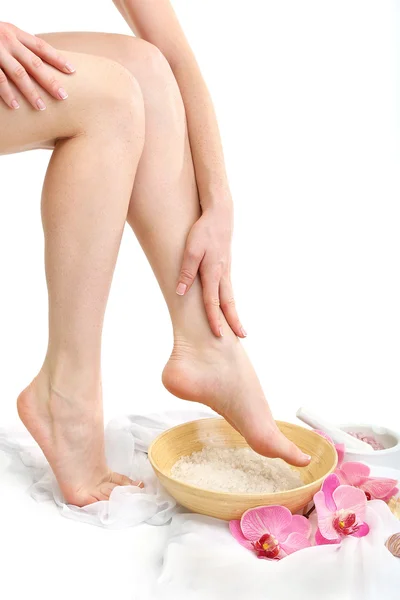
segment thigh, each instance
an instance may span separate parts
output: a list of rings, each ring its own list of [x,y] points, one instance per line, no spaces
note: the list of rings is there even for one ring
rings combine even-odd
[[[41,38],[45,40],[54,47],[66,53],[73,52],[85,53],[108,58],[119,63],[130,70],[132,63],[132,57],[135,53],[141,58],[147,49],[152,47],[150,44],[139,38],[132,36],[119,34],[95,32],[57,32],[53,33],[36,34]]]
[[[77,52],[70,52],[69,56],[77,71],[72,75],[66,75],[50,66],[61,86],[67,90],[69,97],[63,101],[57,100],[41,88],[41,95],[47,107],[45,111],[36,111],[28,102],[11,81],[11,85],[20,104],[20,108],[16,110],[11,109],[0,101],[0,154],[9,154],[37,148],[54,148],[57,139],[69,138],[79,134],[84,130],[88,119],[92,118],[89,111],[93,111],[93,107],[102,102],[106,96],[118,92],[112,88],[118,84],[118,71],[127,72],[119,64],[108,59]]]

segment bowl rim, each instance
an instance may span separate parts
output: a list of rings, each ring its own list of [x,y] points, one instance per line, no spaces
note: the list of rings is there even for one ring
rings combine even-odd
[[[207,417],[200,419],[196,419],[179,424],[164,431],[155,438],[149,447],[148,452],[148,457],[152,467],[160,475],[182,488],[187,488],[203,492],[216,495],[221,498],[226,497],[227,499],[240,496],[241,497],[264,498],[279,496],[284,498],[291,495],[295,492],[309,489],[323,483],[324,479],[334,472],[338,463],[338,459],[337,452],[332,468],[328,470],[325,474],[312,482],[305,485],[280,492],[258,493],[221,492],[200,487],[174,478],[161,471],[156,465],[152,455],[155,444],[163,437],[172,431],[190,424],[205,421],[225,421],[224,417]],[[297,424],[278,420],[276,424],[283,423],[304,430],[323,439],[325,443],[335,450],[331,443],[322,436],[311,429],[307,429]]]

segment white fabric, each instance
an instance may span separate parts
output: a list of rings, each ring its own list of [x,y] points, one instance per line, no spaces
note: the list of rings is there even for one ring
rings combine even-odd
[[[315,547],[298,552],[276,563],[258,559],[239,544],[233,544],[231,535],[225,523],[198,515],[176,515],[172,521],[162,571],[158,581],[149,592],[148,598],[161,597],[166,600],[184,597],[195,600],[219,600],[223,599],[252,600],[288,600],[292,598],[299,600],[398,600],[400,596],[400,560],[392,556],[384,546],[384,542],[395,530],[400,531],[400,524],[382,501],[373,501],[369,504],[367,519],[371,527],[370,535],[360,539],[347,538],[340,547],[332,546]]]
[[[38,501],[50,500],[56,503],[63,516],[80,521],[108,528],[122,528],[146,522],[155,525],[165,525],[160,531],[163,547],[158,550],[160,558],[155,566],[143,563],[133,597],[127,592],[127,599],[148,600],[155,598],[201,600],[287,600],[292,597],[298,600],[382,600],[400,600],[400,560],[392,556],[383,544],[392,533],[400,532],[400,523],[381,500],[369,502],[367,520],[371,528],[370,535],[360,539],[350,538],[343,541],[340,547],[332,546],[316,547],[298,552],[277,563],[257,559],[233,539],[225,522],[199,515],[192,514],[176,506],[175,502],[159,485],[147,460],[146,449],[155,436],[165,429],[185,421],[212,415],[207,412],[184,411],[146,417],[140,416],[126,417],[112,421],[106,429],[106,446],[109,463],[113,469],[144,481],[146,485],[145,491],[130,487],[114,489],[109,502],[100,502],[82,509],[65,504],[54,478],[41,452],[27,433],[0,431],[0,449],[10,455],[13,462],[12,467],[22,472],[32,495]],[[400,478],[400,472],[389,469],[374,469],[372,474]]]
[[[83,522],[108,528],[123,528],[145,523],[156,525],[162,525],[170,521],[172,516],[181,509],[177,507],[175,501],[160,485],[148,460],[146,452],[151,442],[164,430],[187,421],[207,417],[214,416],[212,412],[174,411],[157,415],[143,416],[137,415],[116,419],[110,422],[105,431],[106,451],[108,464],[112,470],[126,475],[133,479],[143,481],[146,487],[142,490],[132,486],[114,488],[109,501],[101,501],[82,508],[66,504],[53,474],[43,454],[31,436],[25,431],[10,431],[0,429],[0,449],[6,452],[13,460],[15,468],[21,468],[20,462],[26,469],[26,474],[31,484],[28,491],[36,501],[54,500],[63,516]]]

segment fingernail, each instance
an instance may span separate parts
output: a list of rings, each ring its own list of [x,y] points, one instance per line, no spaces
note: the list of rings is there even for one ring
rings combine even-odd
[[[303,454],[303,458],[308,459],[306,460],[311,461],[312,457],[311,456],[304,453]]]
[[[179,283],[176,289],[176,294],[182,296],[185,294],[187,287],[187,285],[183,283]]]
[[[12,100],[11,104],[12,108],[16,109],[20,108],[20,106],[17,100],[13,99],[15,100]]]
[[[243,337],[247,337],[247,334],[243,327],[241,327],[241,330],[240,330]]]
[[[45,104],[41,98],[39,98],[36,102],[36,104],[39,110],[42,111],[46,109],[46,105]]]
[[[68,63],[65,64],[65,69],[71,73],[74,73],[76,70],[73,66],[72,64]]]
[[[58,96],[59,94],[60,99],[64,100],[68,98],[68,95],[64,88],[60,87],[58,91]]]
[[[220,337],[223,337],[223,330],[221,326],[219,329]]]
[[[144,483],[141,481],[139,481],[136,485],[138,486],[136,487],[143,488],[144,488]]]

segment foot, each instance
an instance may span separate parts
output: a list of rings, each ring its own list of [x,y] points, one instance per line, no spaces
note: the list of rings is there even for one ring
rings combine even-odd
[[[225,337],[210,342],[206,345],[196,347],[182,340],[176,341],[172,354],[163,372],[163,384],[171,393],[180,398],[205,404],[222,416],[236,429],[241,433],[251,447],[261,455],[282,458],[292,465],[303,466],[309,464],[310,458],[280,432],[274,421],[257,376],[239,340]]]
[[[42,371],[20,395],[17,402],[18,413],[25,426],[39,445],[51,466],[66,502],[81,507],[102,500],[108,500],[113,489],[119,485],[144,485],[140,482],[136,482],[123,475],[111,471],[106,465],[104,447],[104,435],[100,385],[93,394],[76,395],[72,398],[62,396],[50,386],[49,378]]]

